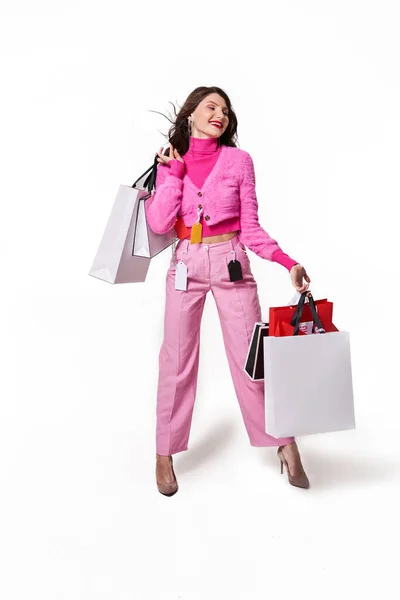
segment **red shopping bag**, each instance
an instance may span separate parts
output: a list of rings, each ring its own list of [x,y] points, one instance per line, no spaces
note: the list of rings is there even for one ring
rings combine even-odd
[[[339,331],[332,322],[333,308],[333,304],[326,299],[314,300],[310,292],[304,292],[301,297],[297,305],[278,307],[271,307],[269,313],[269,322],[270,336],[280,337],[283,336],[295,335],[295,324],[296,316],[298,325],[302,322],[313,322],[312,332],[316,334],[316,322],[311,307],[313,303],[321,325],[325,332]],[[298,326],[296,335],[305,335],[306,333]],[[309,303],[305,302],[308,297]]]

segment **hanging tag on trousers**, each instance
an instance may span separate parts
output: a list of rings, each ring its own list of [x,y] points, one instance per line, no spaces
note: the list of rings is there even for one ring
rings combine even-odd
[[[187,266],[182,262],[184,261],[179,261],[181,262],[178,262],[175,268],[175,289],[177,290],[186,291],[187,289]]]
[[[234,259],[229,262],[228,267],[230,277],[230,281],[235,281],[244,279],[243,278],[242,270],[241,268],[241,264],[238,260]]]
[[[191,237],[190,244],[199,243],[202,241],[202,224],[199,222],[195,222],[197,223],[194,223],[191,229]]]

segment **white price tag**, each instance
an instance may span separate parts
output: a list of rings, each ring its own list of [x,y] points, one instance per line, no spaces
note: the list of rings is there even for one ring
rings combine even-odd
[[[175,289],[178,290],[186,291],[187,289],[187,266],[181,261],[177,263],[175,270]]]

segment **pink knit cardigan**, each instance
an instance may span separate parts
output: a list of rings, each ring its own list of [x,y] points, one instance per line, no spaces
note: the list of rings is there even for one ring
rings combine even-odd
[[[189,228],[197,221],[197,206],[202,205],[203,215],[208,225],[213,225],[234,217],[239,217],[241,226],[240,237],[242,243],[259,256],[272,261],[274,252],[280,255],[284,253],[279,245],[261,226],[258,219],[258,203],[256,195],[254,163],[249,153],[238,148],[222,145],[218,159],[205,181],[201,189],[197,188],[187,175],[179,176],[179,169],[174,168],[175,160],[171,161],[171,166],[159,164],[157,171],[156,190],[145,203],[146,218],[151,229],[156,233],[165,233],[173,228],[177,218],[181,216]],[[291,264],[284,265],[289,269],[297,262],[288,257]]]

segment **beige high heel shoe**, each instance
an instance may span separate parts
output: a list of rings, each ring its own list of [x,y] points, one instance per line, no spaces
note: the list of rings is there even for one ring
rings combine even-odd
[[[179,488],[175,473],[173,467],[173,463],[172,456],[169,456],[172,472],[174,477],[174,481],[169,483],[160,483],[157,479],[157,464],[156,467],[156,479],[158,490],[160,493],[166,496],[172,496],[177,492]]]
[[[279,446],[277,453],[280,460],[281,466],[281,474],[283,474],[283,466],[285,465],[288,477],[289,483],[294,486],[306,489],[310,487],[310,483],[307,476],[301,463],[300,457],[299,455],[300,467],[300,475],[296,476],[292,476],[290,473],[287,461],[284,456],[283,451],[283,446]]]

